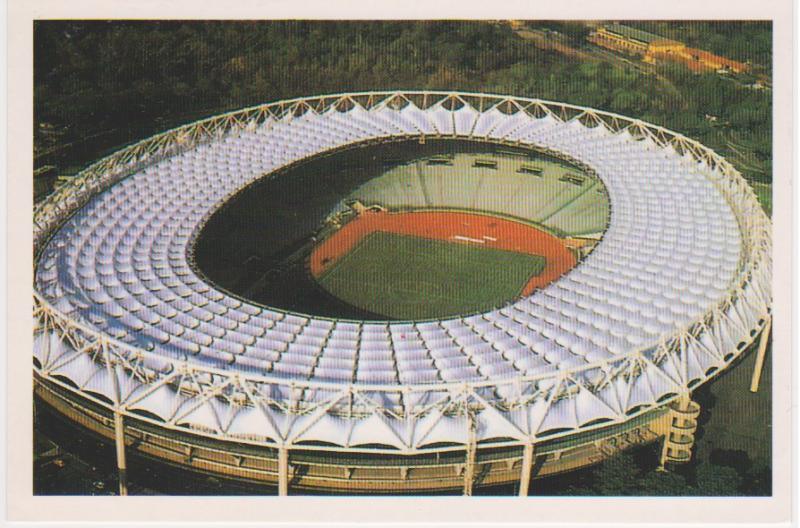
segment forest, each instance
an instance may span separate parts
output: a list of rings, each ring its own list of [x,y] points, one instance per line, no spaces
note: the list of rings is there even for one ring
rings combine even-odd
[[[752,161],[738,167],[750,180],[771,180],[771,91],[755,90],[716,73],[696,75],[681,67],[666,65],[651,73],[598,60],[581,60],[541,49],[518,37],[508,24],[487,21],[335,22],[293,21],[259,22],[113,21],[37,21],[34,33],[34,111],[37,162],[78,166],[111,149],[171,127],[215,113],[294,96],[388,89],[441,89],[503,93],[575,103],[637,117],[684,133],[725,154],[746,149]],[[728,34],[732,51],[742,48],[741,38],[755,42],[748,60],[769,60],[770,25],[758,22],[700,23],[687,32],[693,43],[706,43],[717,52]],[[579,41],[588,29],[572,22],[555,26]],[[644,25],[643,29],[661,30],[665,28]]]

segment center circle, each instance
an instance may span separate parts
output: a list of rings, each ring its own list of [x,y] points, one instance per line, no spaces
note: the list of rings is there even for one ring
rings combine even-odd
[[[198,233],[191,252],[196,269],[219,287],[249,301],[274,308],[326,317],[365,320],[427,320],[487,311],[513,301],[553,282],[580,262],[601,239],[609,221],[609,203],[606,188],[590,168],[557,153],[517,145],[458,139],[415,138],[388,142],[367,142],[300,160],[245,187],[214,212]]]

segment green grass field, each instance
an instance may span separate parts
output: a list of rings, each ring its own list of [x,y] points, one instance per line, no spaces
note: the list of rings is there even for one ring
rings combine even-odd
[[[382,232],[375,232],[366,237],[351,251],[342,257],[317,280],[322,287],[334,296],[351,305],[391,319],[422,319],[467,313],[488,309],[512,299],[520,293],[530,278],[541,273],[545,266],[545,257],[470,245]]]

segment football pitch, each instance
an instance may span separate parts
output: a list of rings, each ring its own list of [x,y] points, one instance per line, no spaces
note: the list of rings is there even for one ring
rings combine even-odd
[[[543,256],[522,253],[461,243],[376,231],[366,236],[349,252],[341,257],[316,280],[332,295],[353,306],[390,319],[423,319],[450,316],[486,310],[504,303],[519,295],[529,280],[542,272],[546,263]]]

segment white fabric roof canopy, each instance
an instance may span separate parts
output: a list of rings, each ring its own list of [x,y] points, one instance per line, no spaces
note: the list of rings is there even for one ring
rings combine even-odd
[[[552,375],[654,347],[724,299],[736,278],[742,249],[741,229],[726,199],[711,180],[711,170],[669,148],[662,149],[649,140],[638,141],[627,132],[613,133],[603,127],[587,128],[576,120],[564,123],[551,116],[536,118],[521,111],[510,116],[492,108],[482,113],[465,105],[454,113],[438,104],[423,111],[410,103],[398,112],[384,105],[367,110],[357,105],[345,113],[335,110],[267,121],[263,126],[224,136],[149,165],[92,199],[57,231],[41,255],[36,272],[36,288],[59,310],[125,342],[174,358],[184,356],[190,361],[222,369],[293,379],[314,379],[344,384],[415,384],[502,379],[535,374]],[[230,297],[192,272],[186,255],[195,227],[239,189],[287,163],[329,149],[370,138],[425,132],[516,141],[561,152],[590,166],[607,186],[612,209],[609,226],[600,244],[579,266],[554,283],[506,307],[481,315],[420,324],[334,321],[263,308]],[[571,427],[608,413],[611,403],[597,404],[600,394],[552,407],[545,419]],[[650,382],[647,391],[635,385],[622,407],[658,400],[659,390],[672,391],[675,384]],[[756,308],[741,305],[733,312],[749,326],[757,319]],[[705,354],[689,367],[700,372],[722,364]],[[192,412],[210,423],[215,411]],[[241,412],[242,420],[254,420],[255,415]],[[355,441],[362,434],[357,427],[350,437]],[[734,348],[742,335],[728,338]],[[448,428],[441,426],[436,434],[447,436]]]

